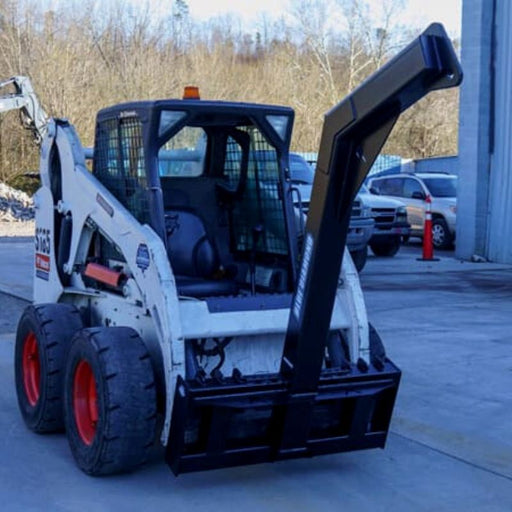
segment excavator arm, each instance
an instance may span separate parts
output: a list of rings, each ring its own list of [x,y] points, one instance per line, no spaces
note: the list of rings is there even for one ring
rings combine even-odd
[[[48,116],[42,107],[28,77],[20,76],[14,76],[7,80],[0,83],[0,93],[5,87],[13,86],[15,92],[0,96],[0,113],[6,112],[19,109],[23,126],[27,129],[31,131],[37,144],[41,145],[43,139],[46,134],[49,120]]]

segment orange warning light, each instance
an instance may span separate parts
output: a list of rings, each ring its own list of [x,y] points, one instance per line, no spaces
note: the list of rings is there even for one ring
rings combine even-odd
[[[183,99],[191,99],[198,100],[200,99],[199,88],[196,86],[185,86],[184,88]]]

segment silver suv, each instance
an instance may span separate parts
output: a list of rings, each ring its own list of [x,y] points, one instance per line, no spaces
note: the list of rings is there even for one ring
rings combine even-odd
[[[435,248],[445,249],[451,246],[455,238],[456,220],[456,200],[457,176],[453,175],[437,173],[429,173],[413,174],[399,173],[369,179],[369,186],[372,193],[390,196],[397,198],[406,205],[408,219],[411,225],[411,236],[423,237],[426,206],[426,196],[431,197],[433,243]]]

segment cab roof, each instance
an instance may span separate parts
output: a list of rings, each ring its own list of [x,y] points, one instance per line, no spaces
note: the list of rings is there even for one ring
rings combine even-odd
[[[139,116],[145,113],[149,115],[152,111],[168,110],[181,110],[195,112],[203,112],[211,114],[228,114],[235,117],[267,115],[277,115],[294,116],[294,111],[290,107],[255,103],[221,101],[201,100],[188,99],[184,100],[178,99],[164,99],[162,100],[152,100],[128,102],[115,105],[100,110],[98,114],[98,119],[103,119],[109,117],[116,117],[123,113],[126,115],[131,112],[135,111]]]

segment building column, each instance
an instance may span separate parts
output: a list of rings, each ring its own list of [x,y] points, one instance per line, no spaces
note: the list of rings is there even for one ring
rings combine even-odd
[[[456,256],[468,260],[474,255],[488,257],[487,242],[489,191],[491,140],[493,119],[491,114],[493,102],[492,90],[494,85],[493,80],[492,56],[493,50],[493,25],[495,0],[463,0],[462,35],[462,65],[464,76],[460,94],[459,159],[460,167],[459,171],[457,217]]]
[[[495,74],[494,143],[492,151],[489,197],[488,247],[487,255],[490,260],[502,263],[512,263],[512,64],[511,60],[512,50],[512,5],[510,0],[498,0],[496,4],[495,29]]]

